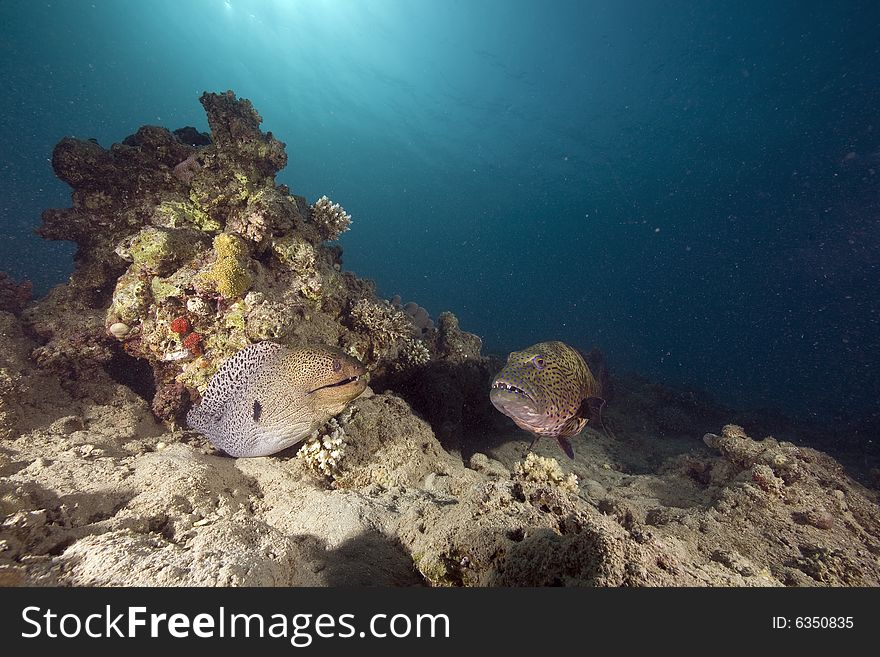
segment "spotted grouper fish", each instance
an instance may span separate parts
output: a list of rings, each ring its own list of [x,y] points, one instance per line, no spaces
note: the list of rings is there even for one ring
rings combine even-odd
[[[569,437],[576,435],[589,423],[602,426],[601,412],[605,404],[602,394],[602,385],[579,352],[561,341],[539,343],[520,351],[511,352],[504,368],[494,378],[490,391],[490,400],[497,409],[509,417],[521,428],[535,435],[530,450],[541,436],[555,437],[569,459],[575,457]]]
[[[289,349],[273,342],[261,342],[245,347],[224,363],[210,381],[200,405],[191,409],[186,417],[188,425],[206,435],[214,446],[234,457],[253,457],[270,455],[303,440],[363,392],[366,386],[364,366],[354,358],[334,348],[309,346]]]

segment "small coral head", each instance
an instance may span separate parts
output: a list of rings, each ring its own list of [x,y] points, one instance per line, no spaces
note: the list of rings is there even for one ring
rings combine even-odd
[[[176,318],[172,320],[170,327],[171,331],[181,336],[189,333],[191,327],[189,322],[186,318],[181,316]]]

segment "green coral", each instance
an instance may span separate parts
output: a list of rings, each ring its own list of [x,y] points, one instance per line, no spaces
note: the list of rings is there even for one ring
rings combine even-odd
[[[236,330],[245,331],[245,318],[247,310],[245,303],[240,300],[229,307],[223,319],[224,327],[231,330]]]
[[[157,303],[162,303],[170,297],[179,297],[183,296],[183,290],[167,281],[169,280],[158,277],[153,277],[151,281],[151,291]]]
[[[146,282],[139,276],[139,272],[130,270],[120,277],[114,292],[111,305],[108,311],[108,317],[114,318],[114,321],[122,321],[130,324],[139,322],[146,313],[151,303],[150,289]]]
[[[218,364],[216,360],[210,360],[201,356],[186,364],[182,372],[175,377],[175,381],[189,389],[196,390],[203,394],[207,387],[211,379],[218,369]]]
[[[116,249],[116,254],[132,263],[132,269],[147,273],[164,275],[173,271],[183,262],[193,256],[201,246],[199,234],[187,229],[160,228],[149,226],[123,241]]]
[[[238,191],[230,199],[234,201],[246,201],[251,194],[250,186],[251,184],[247,176],[243,173],[237,171],[233,173],[234,178],[238,184]]]
[[[191,202],[175,201],[164,201],[157,206],[154,212],[155,221],[162,225],[174,227],[192,226],[203,232],[215,232],[221,230],[222,225],[208,213],[202,209],[196,198],[191,194]]]
[[[316,259],[314,247],[310,244],[294,236],[287,236],[273,242],[272,247],[273,252],[277,258],[281,263],[297,273],[302,274],[307,274],[314,270]]]
[[[252,285],[252,278],[247,266],[248,253],[244,240],[232,234],[223,233],[214,238],[214,249],[217,255],[216,261],[208,270],[201,273],[198,277],[202,283],[213,287],[223,298],[230,299],[240,297]]]
[[[259,179],[256,174],[252,177],[245,172],[245,166],[228,160],[219,153],[205,154],[206,166],[192,179],[189,199],[193,205],[205,212],[228,219],[230,215],[244,206],[259,183]]]

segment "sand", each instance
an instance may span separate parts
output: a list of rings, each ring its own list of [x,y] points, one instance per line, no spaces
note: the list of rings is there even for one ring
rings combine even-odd
[[[573,440],[577,459],[569,462],[552,440],[540,440],[534,453],[557,460],[561,475],[576,474],[575,488],[522,464],[530,438],[499,414],[477,429],[470,427],[439,441],[432,427],[396,394],[371,391],[356,401],[341,422],[346,450],[333,477],[320,476],[296,455],[298,446],[271,457],[235,460],[214,450],[197,432],[169,429],[155,420],[148,401],[98,368],[88,377],[69,382],[37,369],[28,356],[37,347],[11,313],[0,314],[0,460],[0,583],[7,585],[66,586],[333,586],[337,585],[464,586],[632,585],[637,586],[875,586],[880,584],[880,519],[876,491],[859,484],[833,457],[811,448],[762,436],[756,440],[734,426],[719,424],[707,436],[693,417],[676,436],[656,428],[660,385],[620,381],[618,400],[607,416],[615,437],[590,430]]]

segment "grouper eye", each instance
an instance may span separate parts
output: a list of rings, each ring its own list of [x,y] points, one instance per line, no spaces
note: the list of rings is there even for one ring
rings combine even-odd
[[[544,368],[545,366],[545,360],[542,358],[544,357],[536,356],[532,359],[532,362],[536,368],[540,370]]]

